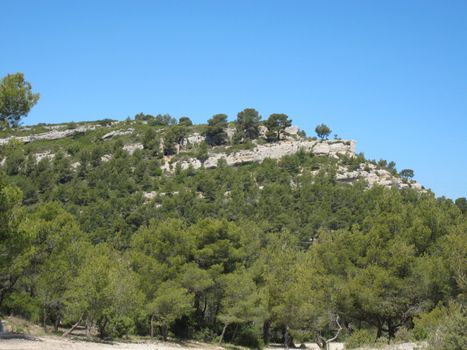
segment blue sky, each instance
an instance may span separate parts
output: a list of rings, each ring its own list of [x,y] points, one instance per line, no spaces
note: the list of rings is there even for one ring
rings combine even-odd
[[[296,124],[311,134],[318,123],[325,122],[341,137],[356,139],[358,149],[369,158],[395,160],[398,169],[413,168],[416,179],[437,194],[455,198],[467,195],[467,1],[348,0],[218,1],[201,0],[169,1],[33,1],[1,0],[0,32],[2,36],[0,55],[0,76],[21,70],[41,95],[41,100],[26,119],[26,123],[74,121],[102,118],[122,119],[140,112],[155,114],[168,113],[176,117],[187,115],[197,122],[204,122],[215,113],[227,113],[232,120],[244,107],[255,107],[265,117],[274,112],[287,113]]]

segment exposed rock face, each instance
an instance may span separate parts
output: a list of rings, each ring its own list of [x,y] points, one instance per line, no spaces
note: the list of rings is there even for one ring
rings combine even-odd
[[[204,141],[205,139],[206,138],[198,133],[193,133],[193,134],[189,136],[184,140],[183,145],[183,146],[187,146],[188,144],[195,145],[200,143]]]
[[[350,183],[357,180],[362,179],[367,181],[369,187],[376,185],[381,185],[387,187],[394,187],[399,189],[412,188],[419,190],[423,190],[423,186],[414,181],[405,181],[402,179],[393,175],[388,171],[384,169],[379,169],[373,164],[361,164],[359,169],[350,171],[347,167],[340,166],[337,171],[336,178],[337,181]]]
[[[134,143],[136,144],[127,144],[123,146],[123,149],[129,153],[130,155],[134,153],[135,151],[139,149],[143,149],[144,147],[143,145],[139,143]]]
[[[301,150],[319,155],[325,155],[335,157],[339,154],[353,156],[355,153],[355,141],[325,141],[300,140],[296,141],[283,141],[275,143],[261,145],[257,145],[253,150],[242,150],[231,154],[221,153],[210,153],[208,158],[204,163],[204,168],[215,168],[220,160],[224,159],[227,165],[231,166],[254,162],[261,162],[267,158],[274,159],[279,159],[285,156],[295,154]],[[165,163],[162,168],[166,171],[172,171],[178,164],[183,169],[188,169],[190,166],[196,169],[200,168],[203,164],[196,158],[189,159],[170,163],[170,159],[166,159]]]
[[[26,136],[23,136],[3,138],[0,139],[0,145],[7,144],[13,138],[19,141],[24,143],[28,143],[33,141],[44,140],[54,140],[63,138],[71,136],[75,134],[84,133],[87,131],[96,129],[100,125],[94,125],[90,126],[81,126],[74,129],[60,130],[52,130],[48,132],[37,134],[30,135]]]
[[[36,163],[38,163],[43,159],[47,159],[52,160],[55,156],[55,154],[54,154],[49,151],[46,151],[41,153],[37,153],[33,156],[35,156]]]
[[[197,145],[204,141],[205,137],[197,132],[188,136],[179,149],[177,144],[177,155],[164,157],[161,168],[167,173],[173,173],[178,166],[184,170],[189,168],[198,169],[202,167],[209,168],[216,168],[221,160],[228,166],[235,166],[248,163],[261,162],[267,159],[280,159],[285,156],[293,155],[302,150],[320,156],[326,156],[336,158],[340,155],[355,156],[356,141],[339,140],[319,141],[304,138],[297,126],[287,127],[281,137],[282,141],[273,143],[259,144],[267,132],[267,127],[260,125],[260,140],[253,140],[254,148],[229,153],[229,146],[210,148],[207,159],[203,162],[185,153],[191,149],[190,145]],[[372,163],[364,162],[356,169],[341,164],[337,169],[336,180],[345,183],[350,183],[362,179],[366,181],[369,187],[380,185],[387,187],[394,187],[399,189],[412,188],[419,190],[424,190],[423,186],[412,180],[404,180],[384,169],[380,169]],[[71,129],[64,130],[62,125],[47,126],[48,132],[26,136],[12,137],[0,139],[0,146],[8,143],[12,138],[25,143],[40,140],[55,140],[86,132],[102,126],[98,125],[86,125]],[[101,139],[106,140],[119,136],[135,134],[134,128],[116,130],[106,133]],[[131,154],[144,148],[141,143],[131,143],[123,146],[124,150]],[[55,155],[50,151],[44,151],[34,155],[37,163],[44,159],[53,159]],[[235,128],[230,127],[225,130],[229,139],[232,139],[235,133]],[[101,157],[101,162],[107,162],[112,159],[112,154],[106,154]],[[149,201],[155,197],[156,193],[147,193],[144,198]],[[76,161],[70,165],[73,169],[77,169],[81,164]],[[160,149],[164,148],[163,137],[160,141]],[[0,160],[0,166],[5,165],[5,158]]]
[[[134,128],[130,128],[126,130],[120,130],[112,131],[102,136],[102,138],[103,140],[112,138],[116,136],[130,135],[134,132]]]
[[[101,162],[107,162],[111,160],[112,159],[112,155],[111,154],[108,154],[101,156]]]

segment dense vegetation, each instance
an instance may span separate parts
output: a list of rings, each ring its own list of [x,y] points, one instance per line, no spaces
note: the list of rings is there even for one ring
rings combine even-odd
[[[353,162],[350,158],[338,160],[301,153],[279,160],[234,167],[222,165],[215,169],[178,170],[172,175],[163,175],[159,165],[164,153],[157,138],[162,129],[167,135],[178,135],[182,128],[200,128],[195,126],[166,125],[171,121],[167,120],[160,125],[138,123],[144,148],[131,154],[122,149],[125,136],[104,141],[99,138],[102,130],[55,142],[55,157],[36,160],[33,155],[40,143],[22,144],[12,141],[1,150],[6,159],[1,185],[0,298],[2,313],[19,315],[44,324],[71,326],[77,322],[96,327],[102,337],[130,334],[187,337],[208,340],[221,340],[253,346],[271,341],[314,340],[324,344],[341,326],[340,339],[367,339],[394,338],[404,331],[417,340],[432,336],[434,327],[462,327],[465,323],[464,309],[466,286],[466,206],[432,194],[408,190],[401,191],[379,187],[368,189],[363,181],[349,185],[337,183],[333,175],[337,162]],[[218,114],[207,127],[216,141],[225,140],[216,125],[227,121]],[[144,192],[156,192],[154,199],[145,199]],[[248,139],[250,127],[247,122],[242,135]],[[104,154],[113,155],[108,161],[101,160]],[[70,165],[76,158],[80,163],[74,168]]]
[[[237,167],[228,167],[221,162],[216,169],[177,169],[173,175],[162,174],[161,157],[177,154],[186,137],[197,130],[207,139],[186,152],[201,159],[206,157],[209,145],[221,147],[230,141],[233,149],[247,147],[258,138],[261,118],[255,109],[246,109],[238,114],[235,136],[229,141],[226,133],[227,115],[214,115],[205,126],[195,126],[186,116],[178,121],[167,115],[152,116],[139,113],[135,119],[112,125],[113,131],[131,125],[136,133],[102,140],[109,129],[98,129],[57,141],[41,141],[23,144],[13,140],[1,148],[0,206],[0,313],[18,315],[55,328],[80,324],[97,329],[101,337],[119,337],[131,334],[224,341],[255,347],[274,341],[286,342],[312,340],[324,346],[328,339],[347,340],[349,346],[399,339],[429,339],[435,349],[464,349],[466,340],[467,206],[465,197],[456,201],[409,189],[400,191],[376,186],[370,189],[362,180],[351,185],[338,183],[334,175],[338,164],[357,165],[364,161],[363,157],[333,159],[300,152],[296,155]],[[285,114],[274,114],[266,121],[268,142],[279,141],[290,122]],[[144,147],[130,154],[122,148],[128,141],[140,141]],[[317,129],[320,138],[326,138],[332,130],[321,124]],[[51,150],[55,156],[37,159],[36,152]],[[379,161],[379,165],[395,172],[395,164]],[[400,175],[410,179],[414,173],[406,168]],[[28,133],[40,131],[46,126],[37,126]],[[17,135],[21,129],[3,131]],[[111,125],[112,121],[104,120],[101,125]]]

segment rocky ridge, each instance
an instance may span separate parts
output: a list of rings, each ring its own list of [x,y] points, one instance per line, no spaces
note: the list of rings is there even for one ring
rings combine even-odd
[[[91,130],[95,130],[100,125],[93,125],[89,126],[80,126],[74,129],[58,130],[55,128],[47,132],[25,136],[12,136],[5,138],[0,138],[0,145],[4,145],[14,139],[20,142],[27,143],[35,141],[46,140],[56,140],[68,137],[77,134],[84,133]]]
[[[261,162],[267,159],[279,159],[283,157],[293,155],[301,151],[316,155],[337,158],[341,156],[354,157],[356,153],[356,140],[328,140],[320,141],[302,137],[298,127],[293,126],[286,129],[284,135],[284,140],[278,142],[261,144],[255,141],[253,149],[246,149],[230,152],[231,146],[211,148],[204,162],[197,158],[183,155],[190,147],[195,146],[204,141],[204,137],[199,133],[195,132],[186,137],[178,151],[177,155],[164,157],[161,169],[168,174],[173,173],[178,167],[184,170],[188,169],[213,168],[217,167],[220,162],[224,162],[229,166],[237,166],[248,163]],[[356,170],[340,164],[336,173],[336,180],[345,183],[351,183],[358,180],[365,180],[369,187],[379,185],[401,189],[406,188],[414,188],[418,190],[424,190],[423,186],[414,181],[400,178],[391,173],[387,170],[379,168],[370,162],[364,162]],[[42,140],[56,140],[72,136],[76,134],[82,134],[102,126],[99,125],[85,125],[70,129],[61,130],[58,126],[52,126],[48,132],[23,136],[0,138],[0,145],[5,145],[13,138],[20,142],[27,143]],[[115,130],[107,133],[100,138],[104,141],[116,137],[135,134],[135,128],[128,128],[124,130]],[[122,148],[131,155],[137,150],[145,149],[142,143],[127,143]],[[53,159],[54,154],[48,151],[35,154],[37,163],[43,158]],[[235,130],[229,127],[226,131],[230,140],[233,136]],[[101,156],[101,161],[105,162],[111,160],[112,154]],[[264,135],[267,131],[263,125],[259,134]],[[71,167],[76,169],[80,162],[74,162]],[[4,164],[5,158],[0,164]]]
[[[298,151],[310,152],[317,155],[336,157],[340,154],[350,156],[355,155],[355,141],[345,141],[339,140],[323,141],[303,140],[291,140],[261,145],[257,145],[251,150],[241,150],[230,154],[223,152],[219,153],[211,152],[203,164],[198,158],[193,158],[177,161],[172,161],[173,157],[166,157],[162,169],[168,172],[173,172],[178,165],[184,170],[190,168],[198,169],[203,166],[206,168],[215,168],[221,160],[225,161],[227,165],[232,166],[255,162],[261,162],[268,158],[271,159],[279,159],[285,156],[296,154]]]

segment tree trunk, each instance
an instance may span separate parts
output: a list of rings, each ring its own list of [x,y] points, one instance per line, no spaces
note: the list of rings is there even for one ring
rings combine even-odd
[[[91,327],[89,319],[86,319],[86,337],[89,338],[90,336],[90,325]]]
[[[105,336],[105,329],[108,322],[107,318],[104,318],[106,319],[100,321],[98,324],[99,334],[99,338],[103,339]]]
[[[383,328],[383,323],[379,320],[377,320],[377,332],[376,339],[378,339],[382,336]]]
[[[233,343],[235,339],[238,329],[239,325],[240,324],[236,323],[234,331],[230,342]]]
[[[284,339],[284,346],[286,350],[290,349],[289,348],[289,328],[287,324],[285,328]]]
[[[270,341],[270,332],[271,320],[266,320],[263,325],[263,340],[265,345],[268,345]]]
[[[160,328],[162,336],[164,341],[167,341],[168,335],[168,327],[164,325],[161,325]]]
[[[47,315],[46,307],[43,307],[43,318],[42,320],[44,332],[47,332],[47,327],[46,323]]]
[[[155,316],[151,315],[150,322],[150,337],[153,338],[154,336],[154,317]]]
[[[57,315],[57,316],[54,323],[54,331],[57,332],[60,324],[61,322],[61,320],[60,315]]]
[[[227,323],[226,323],[223,328],[221,335],[220,334],[219,346],[221,345],[225,334],[225,332],[229,324]]]
[[[82,319],[82,316],[81,316],[78,321],[78,322],[74,324],[71,328],[64,333],[63,334],[62,336],[65,337],[69,335],[80,323]],[[86,328],[87,330],[87,327]]]
[[[389,339],[391,339],[395,338],[395,335],[397,330],[397,326],[394,325],[393,321],[389,319],[390,320],[387,320],[388,327],[388,331]]]
[[[335,335],[331,338],[327,340],[326,341],[326,350],[329,350],[329,344],[333,341],[337,339],[342,329],[342,327],[339,322],[339,316],[336,316],[336,321],[335,321],[338,327],[338,328]]]

